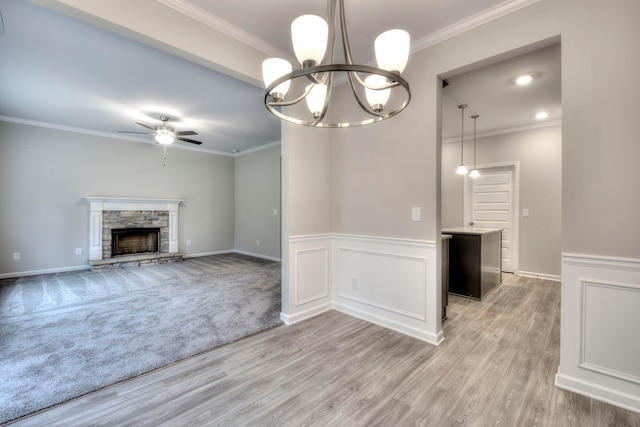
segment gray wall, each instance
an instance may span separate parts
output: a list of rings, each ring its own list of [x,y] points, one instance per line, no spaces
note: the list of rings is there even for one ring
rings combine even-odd
[[[186,254],[198,254],[235,250],[235,177],[233,157],[171,147],[167,148],[167,165],[163,167],[162,149],[154,144],[137,143],[97,136],[5,122],[0,122],[0,274],[71,268],[85,266],[88,260],[88,204],[83,200],[85,196],[177,198],[186,200],[180,208],[179,227],[179,250]],[[21,261],[13,261],[12,253],[21,251]],[[75,256],[75,248],[82,248],[82,255]],[[191,246],[186,246],[186,240],[191,240]]]
[[[519,269],[523,271],[560,276],[561,244],[561,126],[544,128],[477,139],[477,165],[516,161],[520,162],[520,231],[519,236],[520,260]],[[443,227],[461,226],[463,211],[463,179],[455,173],[460,160],[460,142],[442,144],[442,221]],[[465,140],[465,153],[472,153],[472,144]],[[527,218],[521,217],[521,211],[525,208],[529,209],[531,215]]]
[[[235,160],[235,247],[238,251],[261,255],[272,258],[280,259],[280,220],[281,216],[280,195],[280,145],[278,145],[238,156]]]

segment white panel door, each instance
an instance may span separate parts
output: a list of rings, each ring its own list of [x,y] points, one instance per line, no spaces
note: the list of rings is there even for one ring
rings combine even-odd
[[[480,228],[487,228],[502,229],[502,271],[514,273],[513,252],[513,171],[505,171],[481,172],[481,176],[475,179],[468,179],[470,189],[467,193],[470,197],[469,203],[470,209],[469,225]]]

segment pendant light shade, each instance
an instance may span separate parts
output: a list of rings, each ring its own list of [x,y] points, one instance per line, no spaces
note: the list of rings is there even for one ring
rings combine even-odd
[[[477,119],[480,115],[473,115],[470,117],[474,119],[474,138],[473,142],[474,152],[474,167],[472,171],[470,172],[469,176],[474,179],[479,178],[480,174],[476,167],[476,127]]]
[[[410,43],[410,36],[405,30],[395,29],[384,32],[375,39],[375,46],[376,60],[379,68],[399,74],[405,69],[409,55]]]
[[[464,110],[469,106],[465,104],[462,104],[457,107],[461,110],[461,162],[459,166],[455,172],[460,175],[465,175],[468,173],[468,169],[464,164]]]
[[[327,91],[327,84],[312,84],[306,87],[309,93],[306,97],[307,106],[309,110],[315,118],[318,118],[322,113],[324,107]]]
[[[371,75],[365,79],[365,94],[368,102],[374,111],[382,111],[390,96],[390,89],[385,88],[387,83],[385,77],[378,75]]]
[[[292,70],[292,65],[287,61],[281,58],[269,58],[262,63],[263,78],[266,88],[275,80],[291,72]],[[290,80],[288,80],[276,86],[270,93],[271,97],[275,99],[283,99],[290,87]]]
[[[283,120],[293,123],[316,127],[337,128],[365,125],[388,119],[402,112],[410,104],[411,94],[409,84],[400,74],[406,67],[410,49],[410,36],[405,30],[395,29],[384,32],[373,42],[378,67],[354,64],[348,37],[344,0],[327,0],[327,19],[314,15],[303,15],[295,19],[291,25],[292,48],[302,68],[295,69],[284,60],[263,63],[263,77],[266,89],[264,99],[265,106],[273,114]],[[339,109],[340,113],[326,114],[330,110],[333,86],[348,81],[344,88],[351,91],[358,107],[351,109]],[[336,45],[341,46],[335,37],[340,35],[344,63],[334,63]],[[303,108],[285,108],[297,105],[304,100],[310,112]],[[336,103],[344,104],[341,96]],[[290,85],[295,79],[299,82]]]
[[[326,51],[328,34],[328,26],[326,21],[322,18],[315,15],[302,15],[294,20],[291,25],[291,32],[293,48],[297,59],[303,66],[312,66],[322,62]]]

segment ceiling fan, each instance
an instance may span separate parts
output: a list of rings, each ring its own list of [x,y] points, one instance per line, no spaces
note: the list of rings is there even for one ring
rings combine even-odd
[[[176,140],[182,141],[198,145],[202,145],[202,141],[193,140],[188,138],[184,138],[184,136],[197,135],[196,131],[180,131],[176,132],[172,127],[167,126],[167,123],[170,118],[167,116],[160,116],[160,120],[162,121],[162,125],[150,126],[140,123],[134,123],[153,131],[153,133],[145,132],[139,132],[119,131],[119,133],[136,134],[147,134],[154,135],[156,142],[161,145],[168,145],[172,143]]]

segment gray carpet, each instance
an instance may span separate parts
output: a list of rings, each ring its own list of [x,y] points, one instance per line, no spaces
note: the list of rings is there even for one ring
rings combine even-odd
[[[279,263],[234,254],[189,259],[178,263],[99,271],[82,271],[0,280],[0,423],[10,420],[132,377],[279,324],[281,275]]]

